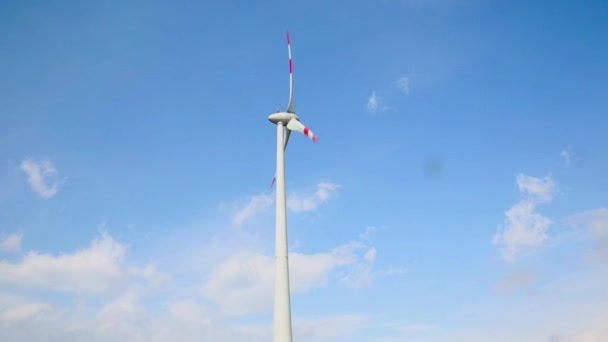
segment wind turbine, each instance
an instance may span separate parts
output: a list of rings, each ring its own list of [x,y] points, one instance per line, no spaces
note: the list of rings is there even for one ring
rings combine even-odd
[[[292,337],[289,281],[286,214],[285,173],[284,155],[292,131],[299,131],[316,142],[317,138],[309,129],[300,122],[295,112],[293,97],[293,86],[291,49],[289,33],[287,31],[287,39],[289,63],[289,101],[286,111],[271,114],[268,119],[277,126],[277,146],[276,183],[276,204],[275,249],[275,278],[274,301],[274,342],[292,342]]]

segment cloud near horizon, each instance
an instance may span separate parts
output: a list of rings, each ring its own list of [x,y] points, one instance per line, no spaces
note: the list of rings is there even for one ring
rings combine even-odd
[[[70,253],[56,254],[29,251],[19,260],[12,262],[4,260],[0,263],[0,326],[0,340],[42,340],[47,333],[65,341],[114,341],[119,340],[142,341],[246,340],[270,338],[272,331],[268,323],[250,325],[230,322],[230,317],[271,311],[274,273],[274,257],[261,253],[235,252],[207,270],[201,270],[206,276],[204,282],[198,284],[198,291],[184,291],[183,279],[177,279],[176,275],[160,273],[152,263],[139,267],[128,261],[128,246],[117,241],[105,231],[100,236],[92,240],[89,246]],[[373,270],[377,249],[367,241],[353,240],[325,251],[312,253],[290,253],[290,274],[293,294],[297,296],[332,283],[355,287],[359,277],[365,283],[383,272]],[[359,329],[347,323],[361,323],[367,320],[367,316],[352,313],[348,315],[332,314],[314,319],[294,318],[294,335],[312,341],[348,334]],[[38,293],[59,294],[45,297],[48,301],[37,300]],[[361,265],[368,265],[366,274],[361,274]]]
[[[253,252],[234,254],[221,262],[209,272],[209,276],[202,288],[202,294],[209,300],[219,306],[222,312],[227,315],[234,316],[246,315],[271,309],[274,283],[274,256]],[[333,248],[329,251],[310,254],[289,252],[291,293],[296,295],[308,292],[316,288],[325,286],[331,279],[350,287],[360,287],[370,284],[375,276],[389,272],[375,272],[373,265],[375,260],[376,248],[358,241],[354,240]]]

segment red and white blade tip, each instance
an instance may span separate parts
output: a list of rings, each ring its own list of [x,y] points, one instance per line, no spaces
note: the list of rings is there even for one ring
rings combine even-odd
[[[292,59],[290,45],[290,39],[289,32],[287,32],[287,36],[288,52],[288,56],[289,70],[290,76],[293,72]]]
[[[303,134],[307,136],[315,142],[315,143],[318,142],[318,137],[311,132],[307,127],[304,127],[303,132]]]

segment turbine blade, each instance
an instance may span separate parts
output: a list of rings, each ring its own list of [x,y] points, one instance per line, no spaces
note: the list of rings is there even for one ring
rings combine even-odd
[[[300,132],[307,136],[315,142],[319,141],[318,140],[317,136],[315,136],[312,132],[312,131],[302,124],[299,120],[295,119],[291,119],[286,126],[288,130],[295,130]]]
[[[284,150],[286,150],[289,139],[290,138],[291,130],[287,129],[286,128],[286,132],[284,144]]]
[[[294,103],[293,98],[293,83],[292,70],[293,72],[292,65],[292,60],[290,42],[290,38],[288,30],[286,36],[287,37],[288,53],[289,75],[289,101],[288,106],[286,111],[289,113],[295,113]]]
[[[276,181],[276,175],[275,175],[272,180],[270,187],[271,188],[272,188]]]

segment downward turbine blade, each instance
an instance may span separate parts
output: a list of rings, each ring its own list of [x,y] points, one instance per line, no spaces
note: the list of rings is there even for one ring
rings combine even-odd
[[[286,150],[289,139],[290,138],[291,130],[287,129],[286,128],[286,132],[284,144],[284,150]]]
[[[307,136],[315,142],[319,141],[318,140],[317,136],[314,135],[310,129],[303,125],[300,121],[295,119],[291,119],[288,123],[287,126],[288,130],[293,130],[298,131],[302,133]]]
[[[294,103],[293,98],[293,79],[292,74],[293,74],[291,50],[290,43],[290,38],[288,30],[286,34],[287,38],[288,52],[289,75],[289,101],[288,106],[286,111],[289,113],[295,113]]]

